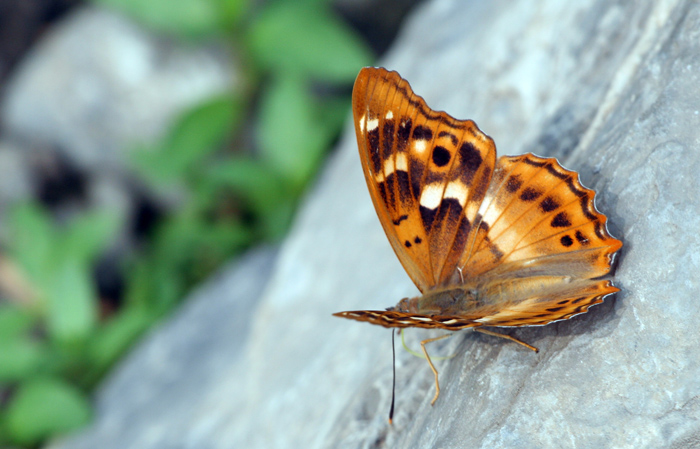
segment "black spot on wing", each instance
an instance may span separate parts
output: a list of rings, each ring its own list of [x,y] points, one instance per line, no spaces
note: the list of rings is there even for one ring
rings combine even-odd
[[[430,141],[433,137],[433,133],[431,129],[423,125],[419,125],[414,129],[413,134],[413,138],[417,140],[423,140]]]
[[[417,160],[411,159],[409,166],[409,174],[410,182],[412,193],[414,200],[418,200],[420,196],[421,192],[421,182],[423,174],[425,167],[423,163]]]
[[[432,156],[432,160],[435,165],[439,167],[443,167],[448,164],[451,158],[450,152],[445,148],[441,146],[436,146],[433,150]]]
[[[483,229],[487,234],[490,228],[489,224],[482,220],[483,217],[479,214],[474,221],[479,222],[480,220],[479,229]]]
[[[489,250],[495,258],[496,260],[500,260],[504,255],[502,251],[495,245],[494,246],[493,244],[489,246]]]
[[[404,243],[404,244],[406,248],[410,248],[412,245],[410,241],[406,240]]]
[[[572,246],[573,244],[573,240],[570,236],[566,235],[562,237],[561,237],[560,241],[563,246],[568,247]]]
[[[437,215],[437,208],[431,209],[425,207],[421,205],[419,208],[420,213],[426,235],[429,234],[430,230],[435,219]]]
[[[521,187],[523,182],[522,181],[519,174],[517,174],[510,176],[507,180],[505,186],[507,191],[511,193],[515,192]]]
[[[401,152],[405,150],[407,146],[409,140],[412,127],[412,121],[409,117],[405,119],[402,119],[398,128],[396,136],[397,150]]]
[[[560,205],[558,201],[551,197],[545,197],[540,204],[540,209],[544,212],[550,212],[560,207]]]
[[[468,142],[464,142],[459,150],[460,162],[463,169],[473,174],[481,165],[483,161],[482,156],[472,143]]]
[[[414,240],[415,245],[416,244],[418,244],[422,243],[422,239],[420,237],[416,236]]]
[[[487,190],[491,180],[489,176],[482,175],[477,181],[473,188],[474,193],[470,196],[473,198],[479,198],[483,199],[484,196]],[[489,167],[486,167],[482,173],[490,173],[491,171]]]
[[[560,212],[554,217],[551,223],[551,226],[557,228],[568,227],[572,226],[568,216],[565,212]]]
[[[379,153],[379,131],[377,127],[367,133],[368,149],[369,157],[372,163],[373,168],[375,173],[381,172],[383,167],[383,161]]]
[[[527,187],[521,192],[520,197],[520,199],[527,202],[533,201],[539,197],[542,193],[539,191],[531,187]]]
[[[385,182],[381,182],[377,184],[377,190],[378,190],[384,204],[388,204],[387,190]]]
[[[401,170],[395,172],[399,190],[399,194],[400,200],[402,204],[407,204],[411,198],[411,190],[409,177],[408,172]]]
[[[397,219],[392,221],[392,223],[396,226],[400,225],[401,222],[407,219],[408,219],[408,215],[404,215],[406,214],[402,215]]]
[[[394,120],[386,120],[383,122],[382,131],[383,142],[382,149],[383,147],[382,156],[384,160],[388,159],[391,155],[393,150],[394,140]]]
[[[463,209],[458,200],[451,198],[443,198],[441,202],[439,209],[438,207],[439,212],[437,216],[437,220],[442,223],[445,219],[449,223],[457,223],[462,216],[462,211]]]
[[[453,248],[465,248],[467,238],[471,229],[471,224],[465,215],[461,215],[461,220],[456,234],[454,240],[453,244]]]
[[[582,245],[588,245],[589,243],[589,239],[579,230],[577,230],[575,234],[575,236],[578,242]]]
[[[443,173],[431,171],[429,169],[424,179],[425,185],[429,185],[435,183],[443,183],[445,177]]]
[[[392,173],[388,176],[387,176],[383,184],[385,184],[386,188],[387,196],[386,201],[387,205],[390,210],[397,210],[396,195],[394,187],[396,179],[395,173]]]

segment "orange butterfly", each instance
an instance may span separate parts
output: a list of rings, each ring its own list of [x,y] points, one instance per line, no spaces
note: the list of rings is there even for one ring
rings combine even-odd
[[[622,247],[622,242],[612,237],[606,227],[607,218],[594,207],[594,191],[582,186],[576,173],[563,168],[556,159],[539,157],[532,154],[496,157],[495,143],[470,120],[457,120],[443,112],[432,111],[398,73],[380,68],[363,68],[357,77],[353,92],[354,122],[364,174],[378,216],[388,238],[401,263],[422,294],[414,298],[405,298],[383,312],[370,310],[341,312],[333,315],[393,328],[417,327],[456,330],[473,327],[478,331],[516,341],[536,351],[534,347],[508,336],[477,328],[481,326],[504,327],[542,325],[582,313],[619,289],[603,277],[609,274],[615,253]],[[439,397],[438,374],[425,349],[425,344],[443,337],[421,341],[421,346],[435,377],[436,392],[431,404]]]

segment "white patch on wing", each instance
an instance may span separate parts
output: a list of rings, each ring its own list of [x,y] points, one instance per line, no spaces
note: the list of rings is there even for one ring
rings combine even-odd
[[[392,111],[388,111],[385,116],[385,119],[388,120],[392,119],[393,117],[393,113]]]
[[[420,201],[420,205],[429,209],[434,209],[438,207],[442,200],[444,187],[444,183],[437,183],[429,184],[424,187],[421,193]]]
[[[390,157],[384,161],[384,177],[386,178],[394,172],[395,170],[394,158]]]
[[[361,133],[364,133],[365,131],[366,114],[359,119],[359,125]]]
[[[502,212],[495,204],[491,204],[486,210],[482,212],[482,221],[490,227],[495,223],[500,216]]]
[[[465,205],[468,194],[468,190],[466,186],[459,181],[455,180],[447,184],[444,195],[445,198],[449,198],[456,199],[463,208]]]
[[[373,130],[378,128],[378,119],[374,118],[376,119],[368,120],[367,121],[367,130],[368,132],[373,131]]]
[[[413,143],[413,148],[416,153],[421,154],[427,149],[427,142],[424,140],[420,140],[416,139]]]
[[[408,165],[407,158],[406,154],[402,153],[397,153],[396,158],[395,167],[397,171],[401,171],[408,172]]]
[[[408,167],[407,156],[402,153],[397,153],[395,158],[391,157],[384,161],[383,171],[375,176],[375,180],[378,182],[382,182],[392,174],[396,171],[401,171],[408,172]]]

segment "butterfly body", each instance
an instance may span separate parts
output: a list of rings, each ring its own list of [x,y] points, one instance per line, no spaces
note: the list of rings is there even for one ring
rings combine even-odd
[[[530,154],[497,157],[495,143],[470,120],[457,120],[444,112],[431,110],[398,73],[379,68],[363,68],[357,78],[353,91],[353,111],[357,138],[364,174],[375,209],[391,245],[404,268],[421,292],[420,296],[404,299],[390,309],[340,312],[336,316],[394,328],[414,327],[456,330],[472,327],[543,325],[582,313],[619,289],[613,285],[609,277],[615,254],[623,244],[607,231],[607,218],[595,208],[594,192],[581,184],[577,173],[566,169],[555,158],[545,158]]]

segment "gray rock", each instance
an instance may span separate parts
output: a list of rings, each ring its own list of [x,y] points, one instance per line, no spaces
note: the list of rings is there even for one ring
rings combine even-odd
[[[700,4],[693,1],[586,2],[528,1],[467,2],[446,0],[429,2],[413,12],[394,48],[380,64],[400,71],[432,107],[462,118],[471,117],[495,140],[501,155],[530,151],[559,158],[564,165],[580,172],[584,184],[597,190],[597,206],[609,217],[611,231],[625,242],[615,280],[623,291],[588,313],[558,324],[506,331],[540,348],[539,355],[500,339],[463,331],[430,352],[455,357],[437,362],[443,394],[432,408],[433,378],[425,362],[397,349],[397,413],[392,427],[386,421],[391,392],[390,332],[383,328],[332,318],[333,311],[392,306],[400,297],[416,293],[384,236],[367,195],[351,126],[299,215],[248,330],[240,330],[246,344],[235,358],[214,341],[206,347],[193,343],[197,351],[217,351],[230,362],[218,365],[220,385],[209,385],[205,397],[193,397],[195,358],[186,348],[172,370],[153,370],[130,359],[104,389],[110,391],[121,384],[120,394],[102,394],[96,422],[88,432],[55,448],[122,447],[244,447],[249,448],[296,447],[673,448],[697,447],[700,440],[700,354],[698,285],[700,281],[700,177]],[[164,401],[173,408],[190,406],[189,420],[175,420],[168,414],[149,413],[138,427],[129,416],[155,401]],[[440,333],[409,330],[408,344],[415,348],[418,340]],[[209,333],[209,323],[178,319]],[[149,340],[138,352],[156,351]],[[159,398],[149,392],[151,387],[163,392]],[[156,380],[179,389],[155,386]]]
[[[15,71],[5,90],[0,109],[3,137],[23,148],[27,158],[33,152],[57,151],[79,169],[112,184],[108,189],[124,190],[123,179],[127,154],[137,144],[147,144],[160,137],[179,113],[209,97],[229,90],[237,81],[232,61],[221,48],[204,48],[165,39],[147,31],[121,15],[101,8],[87,7],[77,10],[49,31],[40,41]],[[110,195],[118,199],[123,192]]]
[[[58,444],[57,447],[94,447],[97,440],[104,440],[100,447],[183,447],[189,446],[187,439],[197,442],[199,432],[208,435],[209,428],[231,418],[219,413],[226,410],[229,398],[234,399],[235,409],[240,409],[242,403],[236,403],[235,398],[240,387],[236,374],[245,372],[244,350],[252,323],[252,316],[273,266],[277,251],[272,248],[258,248],[244,256],[241,260],[224,268],[196,291],[180,310],[169,321],[153,331],[110,377],[101,388],[96,405],[97,420],[92,427],[67,444]]]

